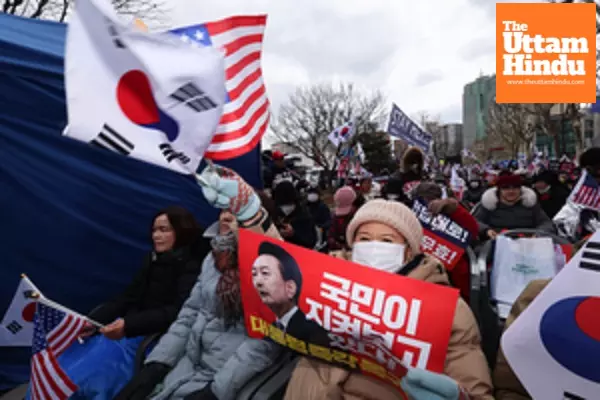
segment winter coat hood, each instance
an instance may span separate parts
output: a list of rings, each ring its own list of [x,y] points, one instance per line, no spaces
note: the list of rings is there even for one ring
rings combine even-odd
[[[499,201],[498,192],[497,194],[498,188],[492,188],[487,190],[486,190],[482,197],[481,202],[483,207],[490,211],[496,210],[498,206]],[[521,197],[520,204],[527,208],[532,208],[537,204],[538,200],[537,196],[534,190],[526,187],[521,187]]]

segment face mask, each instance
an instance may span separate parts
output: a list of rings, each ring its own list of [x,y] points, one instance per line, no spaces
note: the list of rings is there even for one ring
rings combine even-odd
[[[319,195],[315,193],[311,193],[307,195],[307,200],[310,202],[317,202],[319,199]]]
[[[399,198],[399,196],[395,194],[391,194],[387,195],[387,200],[393,201],[397,201]]]
[[[295,210],[296,206],[292,204],[293,205],[284,205],[280,206],[281,211],[283,212],[286,216],[289,215]]]
[[[545,187],[547,188],[542,189],[538,189],[538,193],[540,194],[544,194],[548,192],[550,190],[550,186]]]
[[[471,182],[471,185],[470,183],[471,188],[475,189],[479,188],[480,185],[479,182]]]
[[[352,261],[359,264],[379,270],[395,273],[401,270],[404,265],[405,251],[407,247],[403,244],[389,243],[377,241],[370,241],[368,242],[358,242],[354,244],[352,251]]]

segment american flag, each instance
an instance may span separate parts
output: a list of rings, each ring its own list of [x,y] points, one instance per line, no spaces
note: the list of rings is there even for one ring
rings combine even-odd
[[[212,142],[206,152],[204,157],[215,160],[225,160],[240,156],[252,150],[259,142],[266,131],[269,120],[269,103],[262,77],[262,71],[260,62],[262,45],[266,23],[266,16],[237,16],[217,21],[176,29],[170,32],[178,35],[182,40],[191,44],[214,47],[223,50],[225,57],[227,99],[220,122]]]
[[[31,400],[60,400],[67,399],[77,390],[77,386],[70,380],[57,361],[57,357],[61,354],[70,346],[80,333],[86,322],[83,318],[63,312],[38,302],[36,315],[34,319],[33,354],[31,364]]]
[[[580,179],[572,191],[569,200],[576,204],[599,211],[600,211],[600,191],[598,183],[594,178],[586,172],[585,170]]]

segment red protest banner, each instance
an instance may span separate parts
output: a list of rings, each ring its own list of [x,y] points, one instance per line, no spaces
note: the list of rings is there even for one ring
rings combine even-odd
[[[413,211],[419,220],[423,228],[423,237],[421,245],[421,249],[424,253],[432,255],[441,261],[449,272],[455,267],[467,248],[470,240],[470,235],[468,232],[449,217],[443,214],[433,215],[429,212],[427,207],[420,199],[416,199],[413,203]]]
[[[465,249],[458,246],[452,242],[443,238],[441,235],[437,235],[429,229],[423,228],[423,237],[421,245],[421,249],[424,253],[429,254],[439,259],[443,263],[446,270],[451,271],[456,265],[465,252]]]
[[[246,325],[250,336],[256,338],[268,338],[301,354],[346,367],[378,378],[399,388],[407,366],[423,368],[436,372],[443,372],[458,294],[458,290],[368,268],[241,229],[240,233],[239,262],[241,286]]]

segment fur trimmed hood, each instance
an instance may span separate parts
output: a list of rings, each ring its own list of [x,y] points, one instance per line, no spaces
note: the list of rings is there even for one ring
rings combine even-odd
[[[423,153],[421,149],[417,147],[409,147],[403,155],[401,169],[403,173],[413,172],[420,177],[422,175],[424,166],[425,158]]]
[[[481,204],[486,210],[492,211],[496,209],[499,201],[497,192],[497,188],[491,188],[486,190],[481,199]],[[537,204],[538,200],[537,195],[534,190],[527,187],[521,187],[521,197],[520,204],[527,208],[532,208]]]

